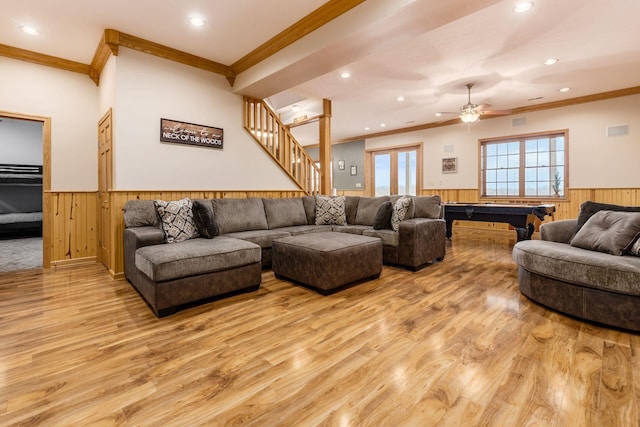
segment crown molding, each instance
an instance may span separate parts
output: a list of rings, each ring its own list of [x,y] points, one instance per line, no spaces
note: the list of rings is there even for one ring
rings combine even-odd
[[[90,65],[86,64],[36,52],[18,48],[2,44],[0,44],[0,56],[4,56],[10,58],[47,66],[73,72],[90,75],[89,74]]]
[[[111,55],[117,56],[121,46],[218,74],[223,75],[232,87],[237,75],[312,32],[366,0],[331,0],[269,40],[230,66],[198,56],[112,29],[105,29],[96,49],[90,65],[64,59],[35,52],[0,44],[0,56],[5,56],[11,58],[88,75],[99,86],[100,75]]]

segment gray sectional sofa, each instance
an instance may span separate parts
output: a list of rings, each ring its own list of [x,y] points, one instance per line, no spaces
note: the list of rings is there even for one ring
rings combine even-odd
[[[270,268],[272,261],[273,240],[305,233],[328,232],[349,233],[378,238],[383,242],[383,263],[416,270],[445,257],[445,226],[440,196],[412,197],[411,209],[406,218],[397,223],[397,231],[379,226],[381,207],[393,205],[401,196],[365,197],[344,197],[345,225],[329,224],[316,225],[316,196],[293,198],[198,199],[199,206],[211,207],[215,220],[216,236],[211,239],[200,237],[176,243],[165,243],[165,236],[153,200],[130,200],[124,207],[124,258],[125,276],[159,317],[174,312],[177,307],[228,294],[258,289],[261,281],[261,269]]]
[[[557,221],[543,224],[540,229],[541,240],[520,241],[513,247],[513,258],[518,266],[519,287],[521,292],[532,300],[563,313],[604,324],[640,332],[640,256],[628,250],[638,232],[637,226],[629,230],[630,224],[624,225],[629,233],[626,239],[621,239],[614,249],[602,247],[602,243],[611,247],[611,238],[620,239],[622,228],[610,221],[606,225],[606,218],[615,215],[603,210],[599,220],[595,215],[597,204],[587,202],[583,207],[579,219]],[[576,239],[577,233],[588,224],[592,226],[591,233],[582,232],[582,239]],[[605,209],[620,208],[613,205],[604,205]],[[590,209],[594,211],[583,214]]]

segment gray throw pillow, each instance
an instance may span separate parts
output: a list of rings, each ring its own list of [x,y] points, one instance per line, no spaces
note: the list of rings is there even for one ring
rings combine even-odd
[[[595,202],[591,201],[587,201],[582,203],[580,207],[580,211],[577,220],[577,224],[575,233],[578,233],[591,216],[597,212],[603,210],[627,212],[640,212],[640,206],[625,206],[610,204]]]
[[[640,212],[622,212],[602,210],[592,215],[589,219],[573,238],[570,243],[572,246],[595,251],[607,253],[618,256],[623,254],[640,234]]]
[[[387,229],[392,227],[390,223],[393,209],[393,204],[389,201],[385,201],[380,207],[377,212],[374,220],[373,227],[376,230]]]
[[[316,214],[315,225],[346,225],[345,202],[345,197],[341,196],[333,198],[322,196],[316,196]]]
[[[192,206],[192,202],[188,197],[177,201],[171,201],[155,200],[155,205],[161,220],[161,224],[165,235],[165,243],[176,243],[194,238],[199,236],[198,231],[193,219]]]
[[[199,200],[194,200],[192,209],[194,222],[200,235],[208,239],[211,239],[219,234],[218,226],[215,220],[213,207],[210,200]]]

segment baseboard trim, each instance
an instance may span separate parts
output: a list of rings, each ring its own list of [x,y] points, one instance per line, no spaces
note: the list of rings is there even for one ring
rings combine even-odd
[[[80,266],[78,265],[94,264],[98,261],[96,256],[91,257],[87,257],[72,259],[61,260],[51,261],[50,265],[52,269],[53,268],[66,268]]]

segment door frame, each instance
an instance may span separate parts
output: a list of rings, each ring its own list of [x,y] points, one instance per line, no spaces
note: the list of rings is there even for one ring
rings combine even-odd
[[[375,155],[390,153],[393,158],[393,153],[416,150],[416,195],[421,195],[422,189],[423,157],[423,143],[421,142],[414,143],[387,147],[376,148],[365,150],[365,195],[372,197],[375,195]],[[391,166],[392,174],[396,168],[393,163]]]
[[[110,143],[110,147],[111,155],[113,155],[113,119],[112,108],[109,108],[107,112],[102,116],[98,122],[98,176],[97,209],[96,215],[97,223],[97,233],[98,231],[96,253],[98,262],[102,263],[110,272],[114,269],[113,254],[113,246],[114,240],[112,235],[111,212],[111,199],[110,194],[113,184],[113,163],[111,158],[106,170],[103,170],[100,154],[101,148],[100,142],[101,134],[100,130],[103,123],[108,120],[109,121]],[[107,197],[109,213],[106,225],[103,220],[103,197]],[[106,181],[106,188],[104,190],[105,195],[101,195],[101,178],[102,174],[106,174],[108,178]],[[107,254],[103,253],[103,240],[105,233],[109,236]]]
[[[43,268],[50,268],[51,266],[51,205],[51,117],[29,115],[25,114],[0,111],[0,117],[2,117],[39,122],[43,124],[42,146],[43,154],[42,160],[43,172],[43,210],[42,214],[43,262]]]

